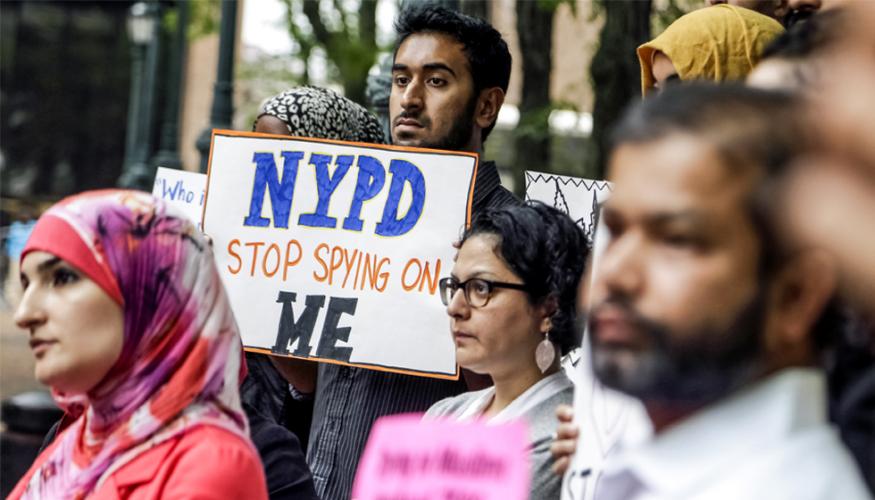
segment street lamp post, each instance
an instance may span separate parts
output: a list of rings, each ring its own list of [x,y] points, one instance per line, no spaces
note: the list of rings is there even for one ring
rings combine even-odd
[[[146,13],[146,4],[138,3],[131,7],[127,23],[128,36],[131,46],[131,66],[130,89],[126,135],[124,162],[123,170],[127,171],[133,163],[137,142],[137,127],[139,123],[139,114],[143,66],[146,47],[151,38],[152,31],[151,22]]]
[[[159,49],[156,34],[158,26],[157,18],[160,12],[160,6],[154,2],[138,2],[131,7],[127,25],[129,37],[132,43],[132,70],[128,117],[128,127],[126,138],[125,162],[122,175],[119,180],[119,186],[129,188],[150,190],[149,182],[152,176],[151,169],[147,162],[151,138],[152,111],[154,91],[154,80]]]
[[[214,87],[214,97],[210,117],[210,124],[201,134],[195,144],[201,155],[200,171],[206,173],[211,139],[211,129],[216,128],[230,128],[233,109],[232,95],[233,85],[234,50],[238,0],[221,0],[221,10],[219,55],[216,81]]]

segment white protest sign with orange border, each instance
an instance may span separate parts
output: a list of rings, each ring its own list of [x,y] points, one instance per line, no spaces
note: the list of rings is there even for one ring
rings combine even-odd
[[[438,294],[438,280],[451,272],[455,250],[452,245],[470,219],[471,203],[478,158],[472,154],[215,130],[213,134],[203,223],[205,232],[213,239],[216,258],[245,344],[249,350],[375,369],[449,379],[458,378],[454,346],[449,332],[448,319]]]

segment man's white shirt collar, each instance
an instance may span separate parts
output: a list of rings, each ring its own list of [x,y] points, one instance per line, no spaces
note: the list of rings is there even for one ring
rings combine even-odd
[[[685,498],[704,485],[724,479],[746,457],[756,456],[757,451],[778,446],[791,435],[813,427],[823,427],[826,421],[825,380],[821,370],[800,368],[784,370],[737,392],[723,400],[706,407],[654,437],[648,443],[621,452],[606,464],[601,486],[612,492],[627,491],[626,495],[633,494],[623,482],[637,483],[643,490],[661,498]]]

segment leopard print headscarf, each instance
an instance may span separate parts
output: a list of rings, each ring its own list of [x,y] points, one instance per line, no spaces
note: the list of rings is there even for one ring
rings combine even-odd
[[[256,120],[265,115],[271,115],[285,122],[290,134],[296,136],[383,144],[385,140],[380,122],[362,106],[330,90],[316,87],[304,86],[287,90],[265,101]]]

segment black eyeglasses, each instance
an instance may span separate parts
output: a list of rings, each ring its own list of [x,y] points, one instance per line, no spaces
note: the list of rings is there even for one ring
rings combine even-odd
[[[488,302],[493,293],[494,288],[504,288],[527,291],[527,286],[523,284],[491,281],[480,278],[474,278],[461,282],[451,276],[440,280],[439,284],[441,300],[445,306],[448,306],[456,292],[460,289],[464,290],[464,295],[467,302],[470,306],[475,308],[484,307]]]

